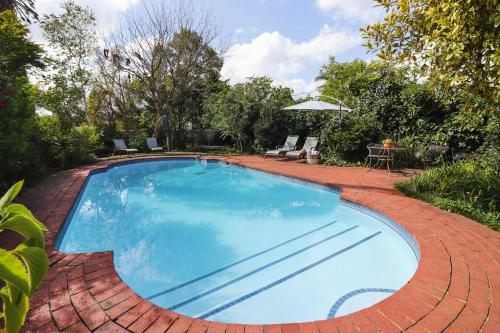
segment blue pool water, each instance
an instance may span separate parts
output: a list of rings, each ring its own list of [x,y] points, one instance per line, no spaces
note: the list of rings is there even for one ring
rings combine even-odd
[[[363,212],[359,207],[340,200],[337,191],[325,187],[218,162],[189,159],[164,159],[116,166],[90,176],[62,230],[58,236],[59,251],[70,253],[114,251],[114,264],[122,280],[141,296],[160,306],[189,316],[231,323],[281,323],[317,320],[340,316],[368,307],[391,295],[409,281],[418,266],[418,250],[408,237],[403,238],[395,225],[383,222],[380,216]]]

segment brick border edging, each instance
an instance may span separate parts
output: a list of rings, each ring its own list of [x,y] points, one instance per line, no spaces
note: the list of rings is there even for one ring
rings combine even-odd
[[[500,234],[463,217],[443,211],[383,187],[365,190],[354,190],[350,188],[355,181],[343,185],[340,178],[330,174],[333,170],[362,175],[357,168],[336,168],[288,163],[285,171],[279,162],[251,157],[211,157],[212,158],[259,170],[342,189],[342,198],[379,211],[396,221],[415,236],[420,245],[421,257],[419,268],[409,283],[392,296],[373,306],[343,317],[306,323],[273,325],[236,325],[194,319],[161,308],[135,294],[119,277],[114,268],[112,252],[81,254],[63,254],[52,248],[57,234],[88,176],[91,171],[122,163],[123,159],[103,162],[56,174],[49,181],[49,193],[40,199],[37,186],[23,200],[48,227],[47,248],[50,259],[49,274],[31,300],[31,310],[24,331],[50,331],[140,332],[242,332],[283,332],[322,333],[352,331],[368,332],[373,331],[395,332],[400,331],[429,331],[434,332],[447,330],[497,332],[500,328],[500,279],[494,277],[499,275]],[[404,214],[395,204],[387,205],[383,199],[395,200],[405,209]],[[125,162],[158,158],[159,156],[129,158]],[[160,158],[192,157],[197,155],[179,155]]]

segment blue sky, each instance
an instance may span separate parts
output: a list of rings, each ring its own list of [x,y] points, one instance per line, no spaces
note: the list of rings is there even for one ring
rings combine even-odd
[[[243,82],[247,77],[265,75],[269,76],[278,84],[291,87],[298,93],[307,93],[316,89],[318,85],[314,80],[322,64],[326,63],[331,54],[339,61],[349,61],[356,58],[371,59],[372,55],[366,53],[359,35],[359,28],[381,19],[384,13],[380,8],[375,8],[373,0],[194,0],[210,11],[228,39],[228,45],[225,55],[225,64],[221,74],[232,83]],[[142,0],[75,0],[76,3],[92,8],[96,13],[99,27],[104,30],[111,17],[117,17],[124,11],[140,7]],[[44,13],[57,12],[59,2],[52,0],[37,0],[38,12]],[[34,32],[35,38],[41,38],[35,27]]]

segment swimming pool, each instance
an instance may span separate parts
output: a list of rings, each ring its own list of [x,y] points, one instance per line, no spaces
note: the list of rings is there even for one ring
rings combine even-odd
[[[309,321],[341,316],[370,306],[389,296],[407,283],[416,270],[419,258],[418,248],[412,237],[399,226],[382,215],[356,204],[341,200],[337,191],[330,188],[215,161],[206,161],[189,158],[137,162],[114,166],[90,176],[58,236],[56,247],[62,252],[73,253],[114,251],[114,264],[119,275],[136,293],[160,306],[193,317],[231,323],[279,323]]]

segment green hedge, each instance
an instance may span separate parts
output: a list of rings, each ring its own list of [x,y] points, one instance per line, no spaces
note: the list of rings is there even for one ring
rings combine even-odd
[[[500,179],[493,166],[478,160],[468,160],[449,164],[432,169],[411,179],[397,183],[395,187],[399,190],[408,195],[430,203],[440,208],[466,216],[488,226],[494,230],[500,231]]]

